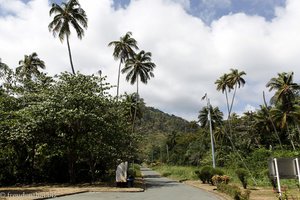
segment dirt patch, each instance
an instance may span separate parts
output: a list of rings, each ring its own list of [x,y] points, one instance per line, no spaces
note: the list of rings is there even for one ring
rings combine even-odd
[[[184,181],[185,184],[195,187],[202,189],[208,192],[210,192],[216,195],[222,200],[231,200],[232,198],[223,193],[219,192],[216,190],[216,186],[214,186],[207,184],[203,184],[202,182],[198,181],[193,181],[187,180],[189,181]]]

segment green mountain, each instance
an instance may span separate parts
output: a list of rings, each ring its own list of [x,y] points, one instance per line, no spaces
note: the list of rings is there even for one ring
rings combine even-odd
[[[183,132],[192,132],[196,131],[199,127],[195,121],[190,122],[180,117],[173,115],[168,114],[163,112],[158,109],[151,107],[143,106],[142,109],[142,117],[139,121],[138,120],[137,127],[139,131],[146,135],[148,134],[155,133],[162,133]]]

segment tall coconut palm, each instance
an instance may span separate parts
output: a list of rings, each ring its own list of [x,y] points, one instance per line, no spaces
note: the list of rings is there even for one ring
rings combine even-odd
[[[152,54],[150,52],[146,52],[143,50],[136,54],[132,56],[134,57],[127,59],[125,66],[121,71],[123,72],[121,73],[127,73],[126,78],[126,80],[130,82],[131,84],[135,84],[136,82],[136,92],[137,96],[136,107],[134,115],[133,126],[132,130],[134,131],[134,125],[136,117],[138,101],[139,101],[139,79],[142,83],[147,84],[149,79],[154,76],[153,71],[156,65],[152,62],[151,63],[151,58]]]
[[[130,82],[131,84],[135,84],[136,82],[136,92],[138,96],[139,94],[139,79],[142,83],[147,84],[151,77],[154,77],[153,71],[156,65],[152,62],[151,63],[151,58],[152,54],[150,52],[146,52],[143,50],[137,54],[133,55],[133,57],[128,59],[126,62],[125,66],[122,70],[122,73],[127,73],[126,78],[126,80]]]
[[[17,77],[24,81],[25,80],[31,80],[34,75],[35,77],[40,75],[40,73],[39,69],[45,69],[45,63],[39,58],[38,57],[37,53],[33,52],[32,54],[24,56],[24,59],[19,61],[19,65],[16,69],[16,73]]]
[[[239,72],[238,69],[231,69],[230,68],[231,72],[228,76],[229,86],[231,86],[231,88],[234,88],[234,91],[229,110],[229,116],[230,116],[235,98],[236,93],[237,89],[244,85],[246,82],[242,76],[246,75],[247,74],[243,71]]]
[[[228,93],[229,93],[232,88],[233,90],[232,86],[229,81],[229,75],[227,74],[223,74],[220,78],[216,80],[215,84],[217,85],[217,91],[222,91],[220,92],[225,93],[227,106],[228,116],[229,119],[230,112],[229,101],[228,97]]]
[[[56,14],[54,17],[52,23],[51,21],[48,27],[50,29],[48,30],[53,32],[54,37],[58,36],[61,42],[63,42],[66,37],[68,49],[70,62],[73,74],[75,74],[70,46],[69,39],[71,33],[70,26],[71,25],[75,30],[79,39],[81,39],[84,35],[84,30],[83,28],[87,29],[87,20],[88,20],[85,12],[81,7],[78,0],[70,0],[66,3],[62,2],[61,6],[55,3],[52,4],[52,8],[50,10],[50,17],[52,14]]]
[[[131,56],[132,58],[134,54],[134,50],[132,49],[138,50],[137,41],[133,38],[131,37],[132,33],[131,32],[127,32],[125,35],[125,36],[122,37],[121,36],[119,41],[113,41],[108,44],[108,46],[114,46],[113,58],[114,57],[117,61],[118,59],[120,60],[118,69],[118,73],[117,92],[117,100],[119,96],[119,85],[120,79],[121,65]]]

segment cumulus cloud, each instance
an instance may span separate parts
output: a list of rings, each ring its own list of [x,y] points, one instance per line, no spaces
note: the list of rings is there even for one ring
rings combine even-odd
[[[300,18],[300,0],[288,0],[285,7],[277,8],[276,17],[271,21],[266,21],[263,17],[255,16],[249,16],[243,13],[231,14],[214,21],[209,27],[201,19],[191,16],[186,10],[189,1],[181,0],[134,0],[125,8],[114,9],[113,0],[85,0],[80,3],[86,11],[89,19],[89,26],[84,38],[80,41],[76,37],[75,32],[70,39],[75,69],[87,74],[95,73],[101,69],[103,74],[108,76],[108,81],[115,86],[117,79],[117,70],[118,62],[113,59],[112,54],[113,48],[106,47],[109,42],[118,39],[128,31],[132,31],[134,37],[138,42],[140,49],[153,52],[153,60],[157,66],[154,72],[156,77],[151,79],[147,85],[140,85],[140,92],[147,105],[155,107],[167,112],[181,116],[189,120],[196,120],[199,111],[206,103],[200,99],[207,92],[213,106],[219,106],[226,114],[225,103],[225,97],[221,92],[217,92],[214,82],[223,74],[229,72],[229,68],[237,68],[246,72],[246,85],[237,91],[237,97],[234,108],[237,112],[250,108],[257,107],[262,103],[262,91],[267,91],[265,84],[279,72],[288,71],[295,71],[295,81],[299,82],[300,66],[299,54],[300,38],[300,27],[298,22]],[[32,0],[25,5],[19,0],[9,0],[13,6],[4,10],[13,14],[0,16],[0,58],[11,67],[16,67],[19,60],[26,54],[37,52],[40,58],[44,60],[47,66],[47,71],[51,74],[56,74],[62,71],[71,71],[69,63],[66,43],[62,43],[49,32],[47,27],[51,19],[49,15],[49,6],[47,0]],[[121,76],[121,92],[135,92],[135,87],[126,82],[124,75]],[[4,5],[7,0],[0,0],[0,6],[3,11]],[[116,90],[112,89],[111,93],[115,96]],[[267,99],[271,94],[267,92]]]

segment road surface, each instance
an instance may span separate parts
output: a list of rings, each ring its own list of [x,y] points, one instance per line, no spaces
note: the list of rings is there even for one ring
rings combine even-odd
[[[55,198],[55,200],[117,200],[177,200],[220,200],[217,196],[203,190],[199,189],[168,179],[169,178],[160,177],[159,174],[147,168],[142,168],[142,172],[145,178],[146,188],[145,192],[94,192],[84,193],[73,195]]]

